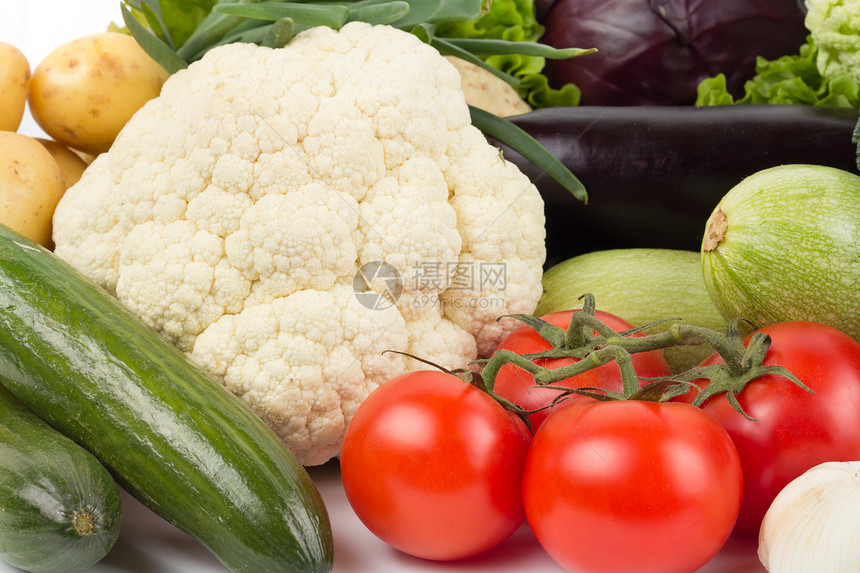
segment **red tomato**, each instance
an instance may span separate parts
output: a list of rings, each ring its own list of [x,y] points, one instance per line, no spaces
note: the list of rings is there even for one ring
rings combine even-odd
[[[522,420],[502,407],[484,392],[453,375],[434,371],[420,371],[401,375],[381,385],[359,407],[345,434],[340,458],[342,479],[347,498],[356,514],[369,530],[390,545],[413,556],[436,560],[451,560],[473,556],[496,546],[512,534],[524,521],[521,492],[522,473],[531,436]]]
[[[528,410],[536,410],[552,403],[561,393],[557,390],[536,386],[532,374],[512,364],[505,364],[496,376],[494,391],[500,396]],[[617,364],[612,362],[565,380],[553,384],[571,388],[596,387],[618,392],[622,389],[621,375]],[[552,346],[532,328],[525,324],[513,330],[495,349],[506,349],[522,355],[548,350]],[[657,350],[632,355],[633,363],[639,377],[653,377],[666,376],[672,373],[661,351]],[[633,325],[617,316],[597,310],[594,316],[618,332],[631,329]],[[572,310],[553,313],[540,317],[549,323],[564,329],[569,326],[572,314],[580,310]],[[578,359],[573,358],[538,359],[535,362],[547,368],[557,368],[575,363]],[[550,413],[552,409],[546,408],[529,415],[529,420],[535,432]]]
[[[771,336],[772,342],[764,361],[764,365],[782,365],[814,391],[814,395],[781,376],[770,374],[754,380],[737,396],[740,406],[757,421],[747,420],[730,405],[724,394],[712,397],[703,406],[729,433],[739,452],[744,472],[744,499],[736,530],[741,533],[757,536],[764,515],[779,491],[795,478],[813,466],[826,461],[860,460],[860,342],[833,327],[811,322],[796,321],[776,324],[760,329]],[[703,361],[703,365],[722,361],[717,354]],[[692,392],[678,399],[690,402],[696,395]]]
[[[584,396],[559,405],[534,435],[524,474],[523,497],[527,519],[539,543],[563,568],[580,573],[691,573],[716,555],[730,535],[740,507],[742,488],[742,473],[738,454],[725,430],[703,411],[688,404],[635,401],[598,401]]]

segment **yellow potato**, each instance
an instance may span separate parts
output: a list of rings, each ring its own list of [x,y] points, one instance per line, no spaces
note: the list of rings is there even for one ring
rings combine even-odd
[[[62,144],[52,140],[41,138],[34,138],[40,143],[49,151],[59,166],[63,177],[66,189],[75,184],[80,178],[88,164],[80,155]]]
[[[131,36],[113,31],[86,36],[63,45],[52,52],[35,68],[31,79],[29,101],[31,114],[40,127],[53,139],[69,147],[92,154],[107,151],[119,132],[132,115],[149,100],[157,96],[169,74],[150,58]]]
[[[52,248],[53,244],[51,239],[53,214],[57,204],[65,191],[65,186],[60,168],[49,151],[36,139],[14,132],[0,130],[0,222],[47,248]]]
[[[19,127],[24,113],[28,95],[28,88],[31,72],[28,60],[20,50],[11,44],[0,42],[0,103],[0,131],[16,131]]]

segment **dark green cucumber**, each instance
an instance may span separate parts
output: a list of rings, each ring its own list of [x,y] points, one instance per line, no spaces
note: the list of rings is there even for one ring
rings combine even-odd
[[[122,514],[122,508],[119,492],[110,474],[94,456],[46,423],[0,385],[0,558],[15,567],[35,573],[72,573],[89,568],[108,554],[118,538]]]
[[[55,255],[5,227],[0,227],[0,372],[9,390],[50,424],[92,452],[127,491],[160,516],[200,540],[229,570],[253,572],[329,572],[333,565],[333,542],[328,514],[320,494],[307,473],[274,433],[239,399],[195,366],[187,357],[109,295]]]

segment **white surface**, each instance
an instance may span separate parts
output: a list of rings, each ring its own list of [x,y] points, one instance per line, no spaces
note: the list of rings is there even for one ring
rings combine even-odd
[[[334,573],[564,573],[539,546],[526,525],[496,549],[471,559],[454,562],[442,563],[420,560],[398,552],[381,542],[366,529],[350,508],[342,489],[337,463],[332,463],[309,469],[309,473],[321,492],[331,519],[335,545]],[[94,573],[223,573],[227,571],[202,545],[153,514],[128,495],[123,493],[124,514],[120,538],[111,553],[90,571]],[[749,539],[733,539],[726,544],[721,554],[696,573],[766,573],[755,556],[755,543]],[[20,573],[19,571],[0,562],[0,573]],[[683,550],[685,540],[679,539],[679,549]]]
[[[372,535],[355,516],[345,499],[336,463],[309,470],[324,498],[332,521],[336,555],[334,572],[339,573],[417,573],[421,572],[472,573],[490,572],[497,573],[558,573],[562,570],[542,551],[527,527],[523,527],[500,547],[475,559],[443,564],[414,559],[391,549]],[[110,555],[90,571],[96,573],[222,573],[226,570],[197,542],[157,517],[129,496],[124,495],[123,525],[119,541]],[[69,0],[4,0],[0,23],[0,40],[13,44],[23,51],[33,70],[45,55],[63,43],[91,33],[104,31],[110,22],[121,23],[120,0],[88,0],[84,2]],[[763,573],[764,569],[757,560],[753,540],[731,539],[721,553],[698,573]],[[45,135],[27,114],[19,131],[32,136]],[[16,569],[0,562],[0,573],[17,573]],[[679,549],[683,550],[685,540],[679,539]]]

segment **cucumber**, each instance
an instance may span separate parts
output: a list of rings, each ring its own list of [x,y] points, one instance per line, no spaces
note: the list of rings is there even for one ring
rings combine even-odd
[[[5,227],[0,227],[0,372],[9,391],[49,423],[94,454],[128,492],[164,519],[198,539],[232,572],[329,572],[333,565],[333,542],[328,514],[321,496],[306,471],[277,437],[239,398],[196,367],[187,357],[109,295],[54,254]]]
[[[586,293],[593,294],[599,309],[616,315],[637,326],[669,318],[678,318],[685,323],[723,331],[727,323],[711,302],[702,277],[700,252],[664,249],[633,248],[629,249],[611,249],[582,254],[559,263],[545,271],[542,282],[544,291],[535,311],[537,315],[582,307],[582,301],[577,298]],[[663,353],[673,372],[683,371],[695,365],[714,351],[709,345],[681,346],[664,349]],[[670,322],[650,329],[649,334],[669,328]]]
[[[54,429],[25,406],[0,385],[0,558],[15,567],[35,573],[72,573],[89,568],[108,554],[118,538],[121,523],[122,507],[119,492],[112,477],[94,456]]]
[[[860,176],[848,171],[821,165],[792,164],[775,167],[757,172],[730,189],[715,207],[707,222],[701,248],[705,284],[714,303],[726,319],[743,318],[760,328],[773,323],[795,320],[807,320],[829,324],[860,340]]]

